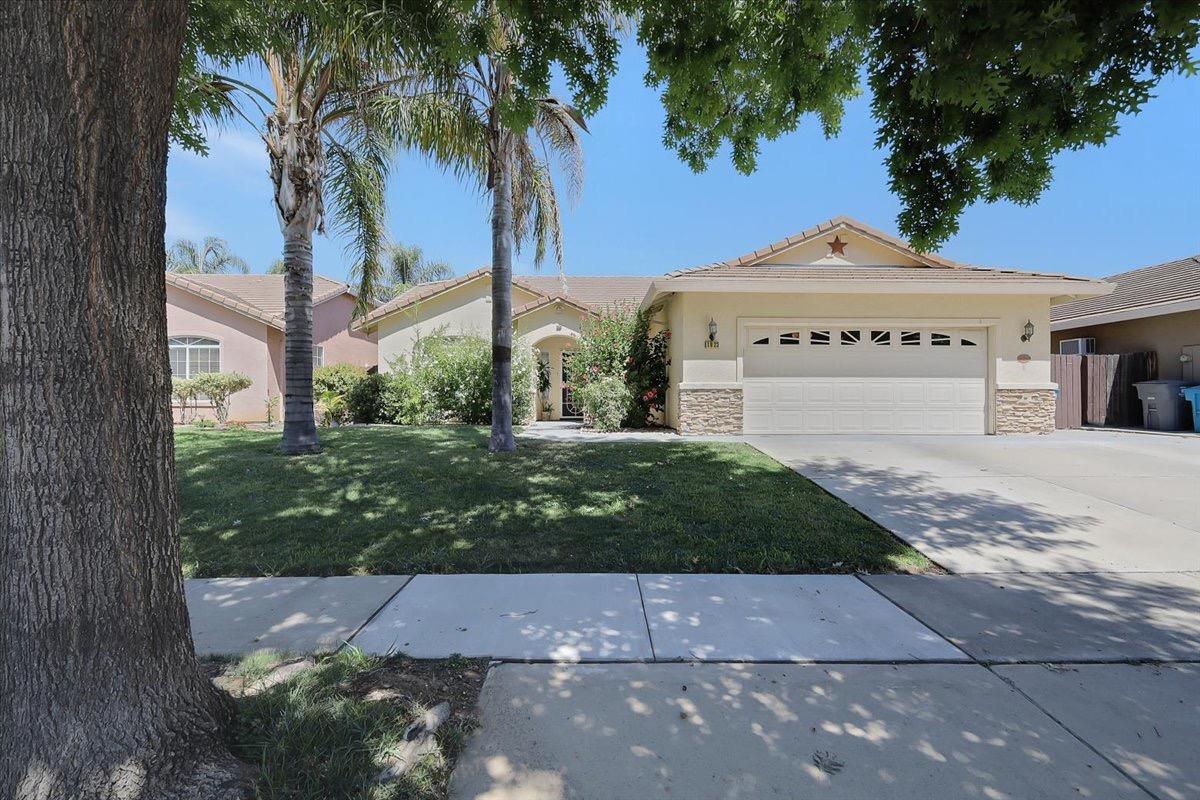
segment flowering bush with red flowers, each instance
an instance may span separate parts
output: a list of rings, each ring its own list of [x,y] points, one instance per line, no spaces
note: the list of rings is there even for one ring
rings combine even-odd
[[[625,427],[642,427],[659,423],[666,401],[669,333],[666,329],[650,335],[651,319],[647,312],[627,308],[615,307],[603,311],[584,326],[572,362],[572,379],[578,388],[607,377],[613,377],[622,381],[628,389],[628,407],[624,421]]]

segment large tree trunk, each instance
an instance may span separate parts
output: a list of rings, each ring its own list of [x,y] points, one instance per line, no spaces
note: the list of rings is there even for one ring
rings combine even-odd
[[[129,0],[121,4],[41,1],[0,4],[0,377],[0,798],[232,798],[245,796],[244,773],[220,739],[228,710],[200,670],[192,646],[181,572],[165,316],[165,175],[168,123],[186,16],[184,0]]]
[[[313,369],[312,232],[322,225],[325,160],[319,129],[309,120],[289,116],[282,110],[268,115],[266,139],[270,161],[276,211],[284,238],[285,332],[285,394],[282,451],[291,455],[320,452],[315,422],[312,373]]]
[[[498,140],[492,149],[495,159],[492,172],[492,196],[493,206],[492,221],[492,384],[491,411],[492,417],[489,450],[493,452],[511,452],[516,448],[512,425],[512,259],[513,245],[512,166],[512,134],[497,124]]]

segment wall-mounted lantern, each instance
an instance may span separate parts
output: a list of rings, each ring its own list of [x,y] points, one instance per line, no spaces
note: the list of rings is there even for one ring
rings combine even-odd
[[[1035,332],[1035,328],[1031,320],[1027,320],[1024,326],[1024,332],[1021,338],[1021,342],[1029,342],[1033,337]]]
[[[705,348],[711,349],[720,347],[717,338],[717,325],[714,318],[710,318],[708,325],[708,336],[704,343]]]

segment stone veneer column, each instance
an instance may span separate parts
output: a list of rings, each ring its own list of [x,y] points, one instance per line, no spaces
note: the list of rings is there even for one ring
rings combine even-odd
[[[742,430],[742,390],[738,388],[695,388],[697,389],[679,389],[678,429],[681,433],[696,434],[740,434]]]
[[[996,434],[1009,434],[1028,433],[1047,434],[1055,431],[1055,415],[1056,393],[1053,389],[997,389],[995,419]]]

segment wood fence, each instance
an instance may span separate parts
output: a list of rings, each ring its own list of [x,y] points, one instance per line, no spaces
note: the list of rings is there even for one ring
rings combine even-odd
[[[1139,427],[1143,425],[1142,407],[1134,386],[1136,382],[1155,379],[1157,375],[1157,355],[1154,351],[1120,354],[1051,355],[1051,380],[1059,385],[1056,409],[1056,428],[1073,428],[1085,425],[1123,427]]]

